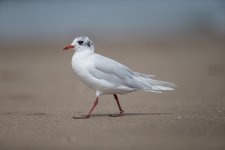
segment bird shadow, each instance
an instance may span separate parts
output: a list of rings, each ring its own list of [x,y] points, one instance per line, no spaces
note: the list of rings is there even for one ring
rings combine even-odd
[[[123,116],[152,116],[159,115],[157,116],[162,115],[171,115],[175,113],[124,113]],[[112,114],[92,114],[91,117],[112,117],[110,115]]]

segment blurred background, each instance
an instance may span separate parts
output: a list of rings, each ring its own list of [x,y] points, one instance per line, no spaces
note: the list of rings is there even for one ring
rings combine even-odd
[[[72,149],[76,148],[81,149],[89,148],[96,149],[141,149],[224,149],[225,129],[225,96],[224,92],[225,74],[225,0],[112,0],[53,0],[0,0],[0,149]],[[74,74],[71,67],[72,50],[63,52],[62,48],[66,45],[71,43],[74,38],[81,35],[88,36],[94,41],[96,52],[119,61],[136,71],[156,75],[156,79],[165,80],[178,84],[176,91],[161,94],[138,92],[129,94],[121,97],[121,103],[128,115],[121,118],[108,118],[107,113],[114,113],[118,111],[111,96],[103,96],[99,105],[94,112],[94,117],[88,120],[72,120],[73,115],[86,112],[95,98],[95,92],[83,85]]]
[[[0,34],[2,39],[23,39],[27,40],[31,37],[47,38],[52,39],[61,39],[62,37],[69,36],[86,35],[95,37],[109,37],[121,40],[124,38],[133,37],[141,37],[145,36],[154,38],[163,37],[171,38],[171,36],[205,35],[206,36],[225,36],[225,16],[225,2],[222,0],[199,0],[195,1],[163,0],[158,1],[154,0],[143,0],[139,1],[131,0],[130,1],[124,0],[107,1],[103,0],[88,0],[62,1],[58,0],[54,1],[50,0],[45,1],[43,0],[38,1],[34,0],[29,1],[25,0],[18,1],[14,0],[2,0],[0,7],[0,17],[1,21],[0,28]]]

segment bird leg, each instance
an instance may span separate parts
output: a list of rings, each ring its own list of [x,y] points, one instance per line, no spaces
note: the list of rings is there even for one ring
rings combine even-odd
[[[119,109],[120,111],[120,113],[118,114],[111,114],[108,116],[113,117],[119,117],[124,115],[124,111],[121,106],[117,95],[115,94],[113,94],[116,101]]]
[[[77,117],[75,116],[72,118],[77,119],[85,119],[89,118],[96,105],[98,104],[98,98],[97,96],[96,100],[95,100],[93,105],[91,109],[90,109],[88,114],[86,115],[82,115]]]

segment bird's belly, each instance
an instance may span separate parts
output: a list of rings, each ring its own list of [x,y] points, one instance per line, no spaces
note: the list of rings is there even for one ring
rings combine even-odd
[[[133,89],[127,88],[122,88],[118,87],[117,88],[105,89],[100,92],[103,94],[126,94],[137,90]]]

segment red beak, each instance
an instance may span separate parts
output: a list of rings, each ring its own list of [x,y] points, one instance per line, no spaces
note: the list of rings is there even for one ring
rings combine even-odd
[[[72,45],[68,45],[64,47],[63,50],[67,50],[70,49],[75,47]]]

